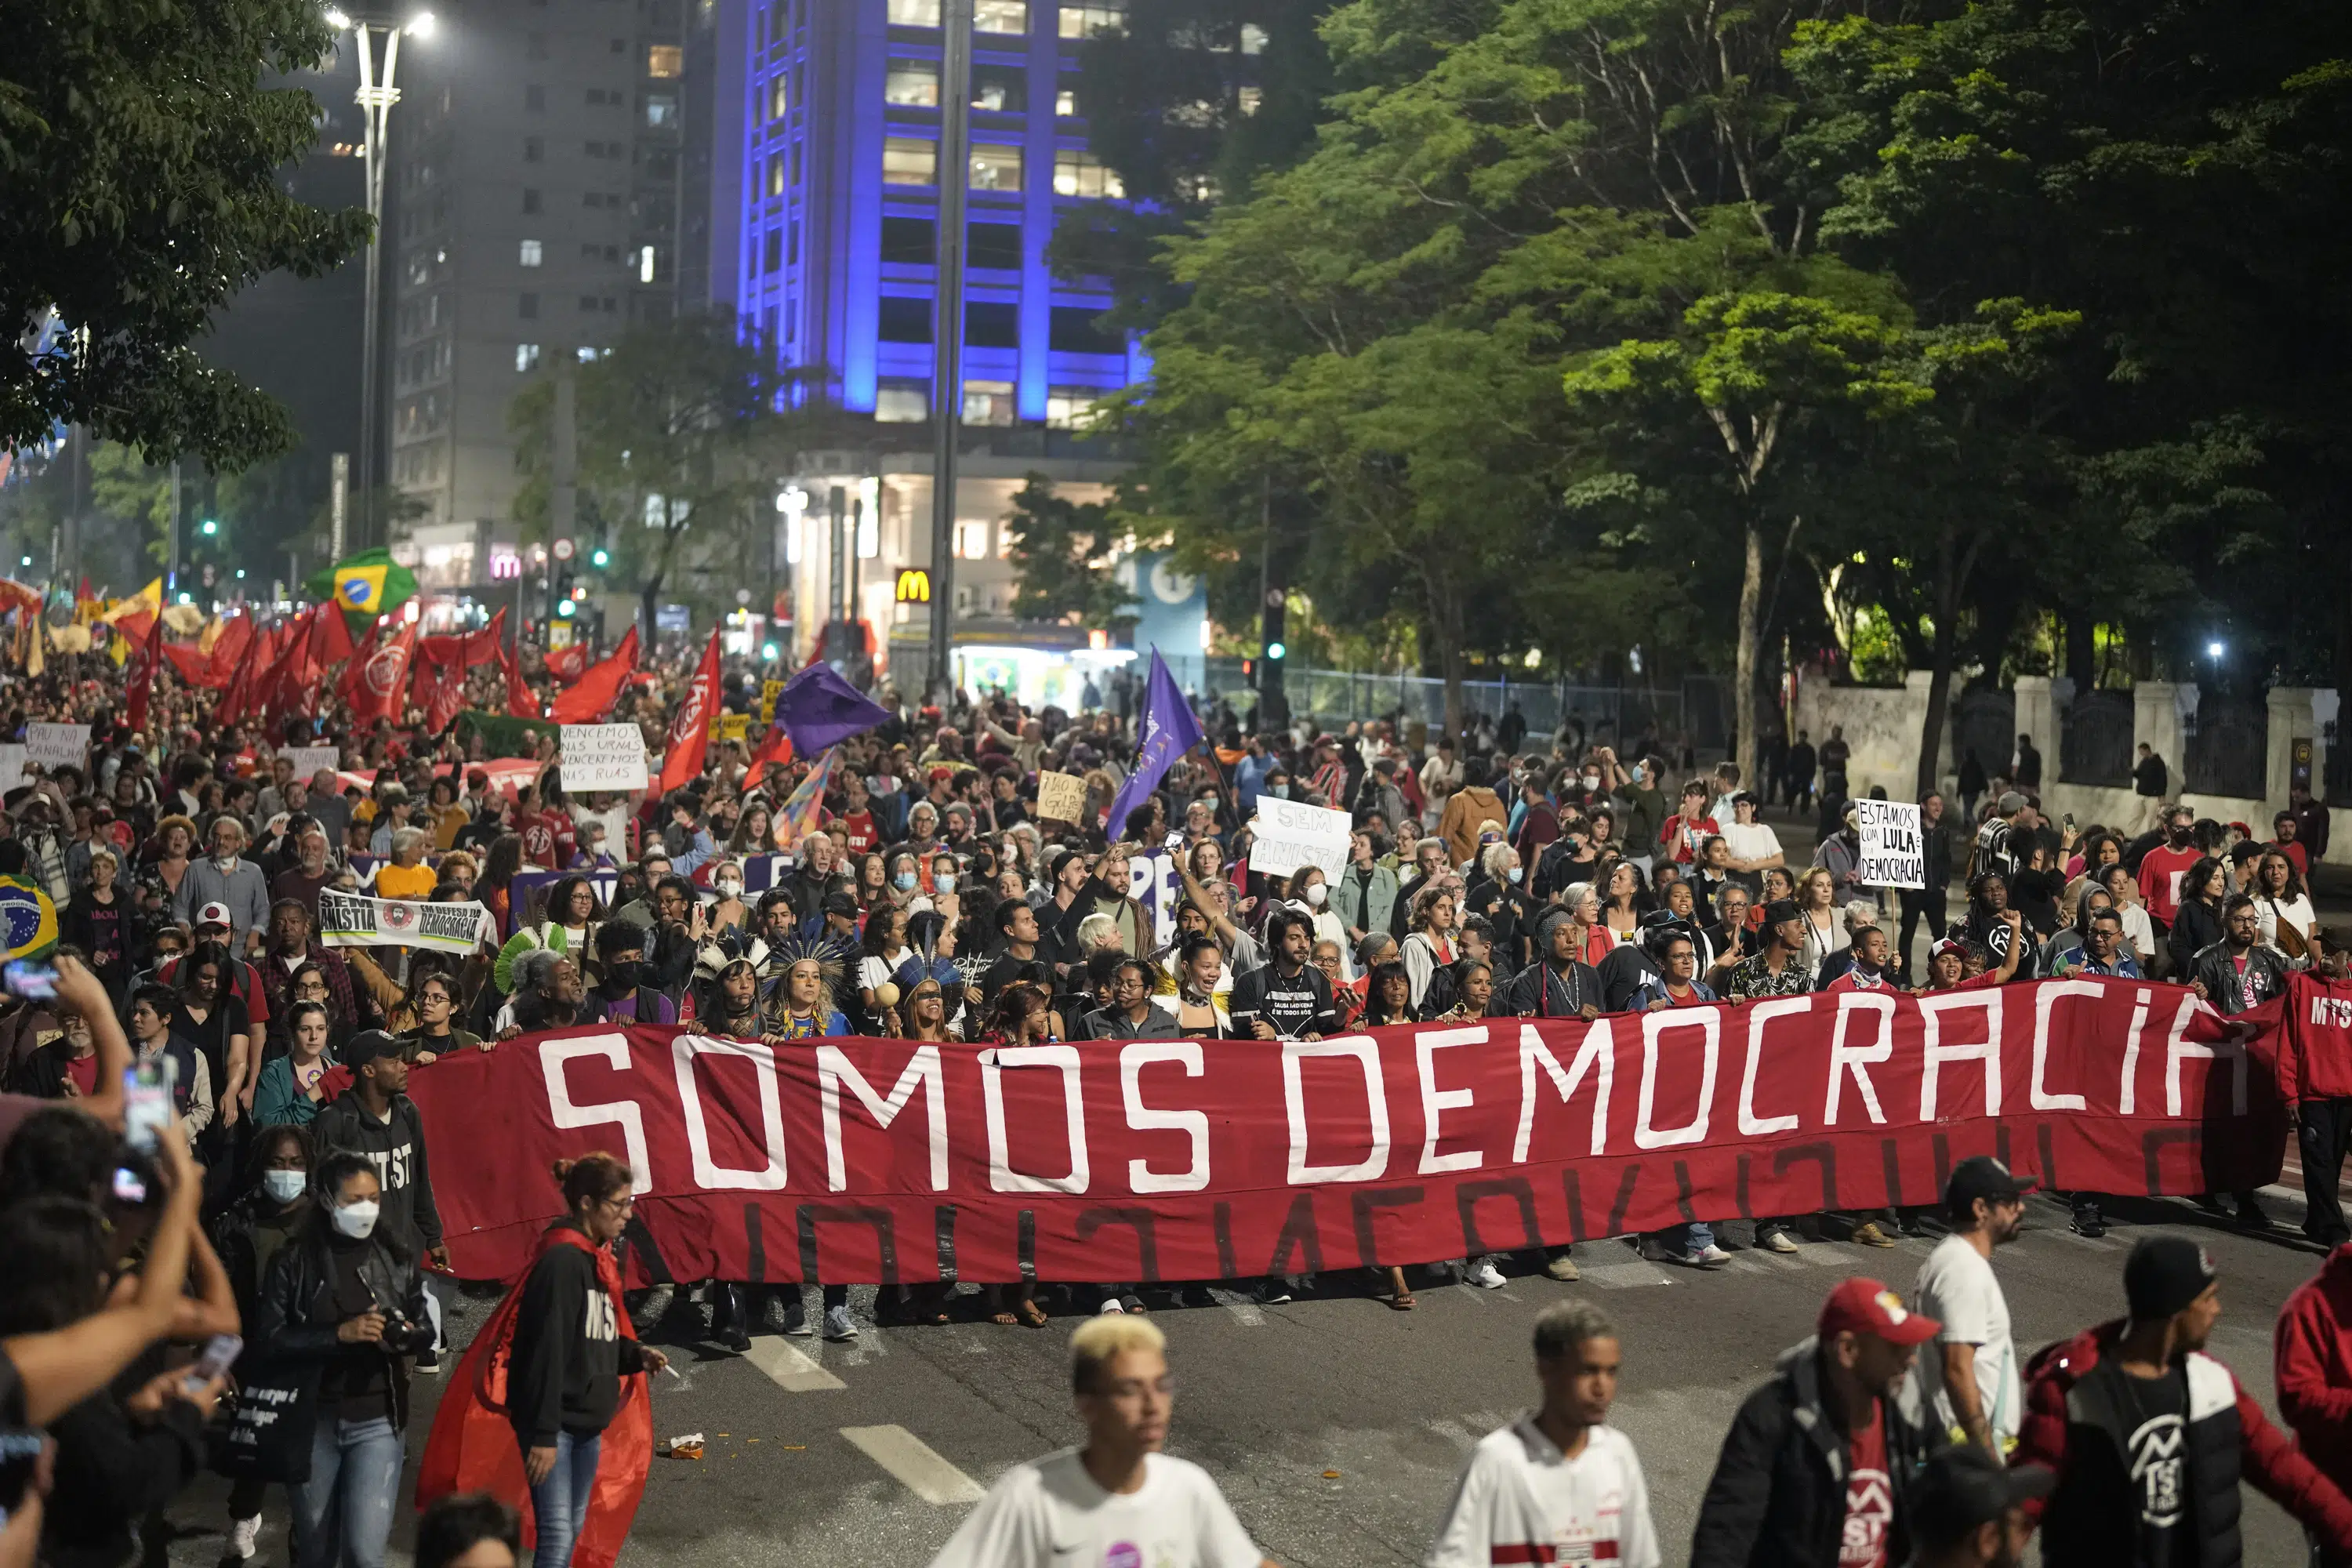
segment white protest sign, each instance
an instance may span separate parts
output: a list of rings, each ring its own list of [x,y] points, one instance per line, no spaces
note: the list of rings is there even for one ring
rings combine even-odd
[[[1917,805],[1864,798],[1853,802],[1859,833],[1858,882],[1864,887],[1924,889],[1926,885],[1921,808]]]
[[[1261,797],[1250,826],[1254,835],[1249,858],[1250,869],[1266,874],[1287,876],[1306,866],[1318,866],[1335,882],[1346,868],[1352,825],[1349,814],[1296,802]]]
[[[13,789],[24,781],[27,752],[26,744],[13,743],[0,743],[0,790]]]
[[[33,722],[26,724],[25,760],[50,770],[59,766],[82,767],[87,760],[90,726],[83,725]]]
[[[649,781],[642,734],[635,724],[565,725],[561,729],[562,776],[564,788],[570,794],[604,790],[629,791],[646,788]]]
[[[436,903],[406,900],[382,900],[322,889],[320,894],[319,935],[327,947],[398,945],[470,954],[485,938],[494,938],[495,929],[485,907],[478,902]]]
[[[335,746],[309,746],[286,749],[279,753],[290,762],[294,777],[307,784],[320,771],[336,772],[340,767],[340,752]]]

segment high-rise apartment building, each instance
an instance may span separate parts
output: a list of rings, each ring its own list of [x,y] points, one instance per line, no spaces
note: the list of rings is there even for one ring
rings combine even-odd
[[[1146,374],[1140,352],[1097,323],[1111,301],[1107,283],[1055,278],[1044,255],[1060,215],[1073,205],[1120,197],[1118,180],[1088,149],[1076,89],[1076,47],[1090,29],[1125,22],[1119,1],[975,0],[969,163],[962,172],[940,167],[941,39],[940,0],[719,0],[710,290],[810,378],[812,394],[871,419],[856,451],[824,454],[800,479],[781,518],[772,580],[790,583],[803,647],[831,612],[835,572],[855,581],[856,614],[877,626],[922,620],[922,606],[898,602],[901,572],[930,567],[930,420],[940,412],[965,426],[954,538],[959,615],[1004,616],[1013,595],[1003,519],[1025,474],[1042,470],[1078,500],[1095,497],[1121,467],[1101,445],[1073,431],[1091,404]],[[934,386],[935,258],[940,180],[968,184],[961,385]],[[854,563],[835,562],[826,501],[836,486],[861,512]]]
[[[383,269],[393,303],[386,339],[391,486],[423,510],[393,533],[429,585],[456,589],[516,574],[511,506],[520,483],[508,414],[514,396],[562,356],[593,357],[631,325],[707,302],[708,140],[698,150],[684,130],[690,119],[708,126],[712,106],[690,104],[689,57],[708,61],[711,0],[439,0],[433,36],[403,48],[394,122]]]

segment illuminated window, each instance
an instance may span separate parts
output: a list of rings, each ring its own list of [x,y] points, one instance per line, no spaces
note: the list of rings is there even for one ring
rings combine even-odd
[[[1055,386],[1048,389],[1045,405],[1045,423],[1050,428],[1080,429],[1089,428],[1095,422],[1092,406],[1104,394],[1102,389],[1084,386]]]
[[[675,96],[664,93],[647,94],[645,105],[646,123],[650,127],[659,127],[676,124],[677,118],[677,101]]]
[[[967,425],[1010,426],[1015,423],[1014,390],[1012,382],[968,380],[963,383],[962,422]]]
[[[647,53],[646,74],[656,79],[675,79],[682,75],[682,47],[674,45],[656,45],[649,47]]]
[[[937,66],[930,62],[908,59],[894,59],[889,62],[885,87],[885,102],[895,106],[932,108],[939,103],[939,78]]]
[[[541,345],[534,343],[517,343],[514,367],[519,374],[530,372],[538,367],[541,358]]]
[[[771,156],[768,162],[767,193],[771,196],[781,196],[785,190],[786,177],[785,160],[782,153]],[[887,163],[886,154],[886,171]]]
[[[1016,192],[1022,189],[1022,152],[1018,146],[983,142],[972,144],[970,161],[970,188],[974,190]]]
[[[918,423],[929,418],[928,384],[919,381],[883,381],[877,385],[875,417],[878,423]]]
[[[775,120],[783,118],[789,108],[789,94],[788,77],[781,72],[771,83],[769,98],[769,119]]]
[[[938,27],[940,24],[940,0],[888,0],[887,19],[890,25],[898,26]]]
[[[1077,149],[1056,149],[1054,187],[1056,195],[1069,196],[1118,198],[1123,196],[1123,185],[1117,174],[1090,152]]]
[[[1076,91],[1073,89],[1065,88],[1057,90],[1055,100],[1055,113],[1057,117],[1076,117],[1078,113]]]
[[[1019,35],[1028,32],[1028,7],[1026,0],[974,0],[973,14],[974,30],[978,32]]]
[[[883,179],[885,184],[929,185],[936,183],[937,143],[929,139],[890,137],[885,139],[883,153]]]
[[[961,559],[978,561],[987,559],[990,525],[986,521],[959,520],[954,524],[954,554]]]
[[[1104,28],[1123,28],[1127,18],[1124,5],[1101,0],[1081,5],[1064,5],[1059,7],[1058,36],[1066,38],[1084,38]]]
[[[519,266],[525,268],[539,268],[542,263],[542,242],[537,239],[524,239],[520,242],[519,252]]]

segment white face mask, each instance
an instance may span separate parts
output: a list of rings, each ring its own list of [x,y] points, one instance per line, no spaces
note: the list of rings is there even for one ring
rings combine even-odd
[[[333,1207],[331,1212],[335,1228],[345,1236],[355,1239],[367,1238],[376,1226],[381,1205],[374,1201],[362,1201]]]
[[[740,879],[722,879],[716,881],[715,885],[718,890],[722,896],[731,898],[740,895],[743,888],[743,884]]]
[[[307,1190],[308,1175],[307,1171],[273,1169],[263,1172],[264,1190],[272,1200],[282,1205],[293,1202]]]
[[[1588,791],[1594,791],[1598,789],[1600,784],[1599,774],[1584,774],[1582,780],[1583,787]]]
[[[233,851],[225,853],[215,852],[212,858],[216,868],[224,871],[232,870],[237,863],[238,856]]]
[[[1318,883],[1310,886],[1305,889],[1304,895],[1306,902],[1312,907],[1321,907],[1326,901],[1328,894],[1327,887],[1323,884]]]

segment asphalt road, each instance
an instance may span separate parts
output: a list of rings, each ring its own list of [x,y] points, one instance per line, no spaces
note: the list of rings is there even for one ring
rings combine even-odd
[[[1207,1467],[1265,1552],[1282,1564],[1348,1568],[1417,1562],[1469,1445],[1535,1397],[1526,1344],[1534,1314],[1569,1291],[1599,1300],[1621,1324],[1626,1372],[1614,1419],[1640,1447],[1669,1563],[1683,1562],[1699,1500],[1733,1410],[1784,1347],[1806,1334],[1822,1295],[1845,1274],[1870,1273],[1907,1292],[1930,1243],[1906,1239],[1894,1251],[1810,1241],[1790,1259],[1740,1249],[1732,1267],[1707,1275],[1647,1263],[1619,1241],[1579,1247],[1585,1279],[1572,1286],[1518,1273],[1499,1291],[1451,1284],[1417,1287],[1419,1310],[1401,1314],[1364,1293],[1363,1277],[1326,1279],[1288,1306],[1253,1309],[1239,1299],[1159,1309],[1179,1387],[1171,1449]],[[852,1300],[862,1333],[845,1344],[764,1334],[743,1359],[699,1343],[677,1314],[648,1336],[670,1348],[683,1377],[654,1380],[656,1434],[705,1433],[702,1460],[656,1460],[624,1563],[701,1568],[802,1563],[917,1568],[944,1542],[982,1489],[1013,1463],[1076,1440],[1062,1359],[1072,1316],[1039,1331],[968,1321],[940,1328],[876,1328],[867,1290]],[[2116,1205],[2116,1227],[2095,1243],[2069,1234],[2062,1205],[2034,1199],[2024,1235],[1996,1259],[2025,1351],[2121,1310],[2120,1266],[2135,1234],[2150,1224],[2194,1230],[2224,1272],[2224,1318],[2211,1347],[2271,1408],[2269,1332],[2279,1305],[2318,1261],[2295,1231],[2301,1202],[2273,1189],[2282,1227],[2268,1239],[2240,1235],[2175,1202]],[[205,1480],[173,1507],[178,1568],[215,1568],[222,1548],[221,1484]],[[2300,1531],[2249,1488],[2245,1560],[2253,1565],[2301,1563]],[[446,1374],[418,1378],[409,1479]],[[286,1564],[283,1500],[272,1497],[261,1563]],[[488,1302],[464,1301],[455,1321],[463,1338],[487,1318]],[[408,1517],[403,1508],[392,1568],[407,1568]]]

